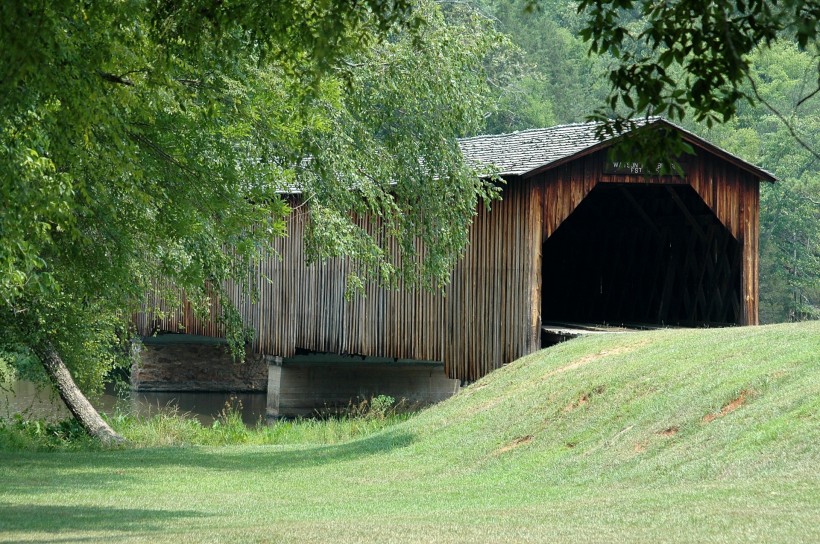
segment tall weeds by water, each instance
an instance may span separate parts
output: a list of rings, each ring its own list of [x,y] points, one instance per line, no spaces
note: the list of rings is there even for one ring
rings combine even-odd
[[[313,418],[279,420],[269,424],[262,420],[249,427],[242,421],[242,402],[230,398],[211,425],[204,425],[191,413],[182,412],[173,404],[144,415],[118,411],[106,418],[113,428],[128,440],[128,447],[213,446],[236,445],[335,444],[370,435],[410,417],[409,404],[397,402],[391,397],[380,395],[372,398],[350,403],[347,408],[322,411]],[[10,421],[0,421],[0,450],[68,450],[100,447],[84,434],[81,428],[72,420],[54,423],[17,416]]]

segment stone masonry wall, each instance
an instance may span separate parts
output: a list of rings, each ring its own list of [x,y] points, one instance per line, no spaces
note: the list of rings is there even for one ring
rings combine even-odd
[[[267,389],[267,363],[264,357],[258,355],[249,357],[244,361],[237,362],[233,360],[225,344],[218,343],[174,342],[153,343],[147,342],[141,347],[139,356],[132,368],[131,377],[132,389],[140,391],[202,391],[225,392],[261,392]]]

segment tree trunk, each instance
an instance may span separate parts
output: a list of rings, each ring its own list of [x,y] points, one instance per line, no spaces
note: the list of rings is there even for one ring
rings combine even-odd
[[[76,385],[68,369],[53,346],[47,343],[39,345],[36,351],[49,377],[56,388],[61,398],[73,416],[90,435],[109,445],[116,445],[124,443],[125,439],[114,431],[102,418]]]

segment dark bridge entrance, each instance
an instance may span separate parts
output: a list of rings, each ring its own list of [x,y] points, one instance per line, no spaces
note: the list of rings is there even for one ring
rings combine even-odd
[[[741,245],[720,222],[692,187],[685,185],[633,184],[599,183],[543,245],[542,322],[555,322],[695,326],[737,324],[741,322]]]

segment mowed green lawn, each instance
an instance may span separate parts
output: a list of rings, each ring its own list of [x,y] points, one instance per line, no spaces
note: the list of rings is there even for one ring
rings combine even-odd
[[[114,451],[0,452],[0,540],[19,542],[510,542],[820,542],[820,322],[750,328],[661,331],[574,340],[521,359],[464,390],[459,395],[404,422],[358,440],[337,445],[132,448]]]

